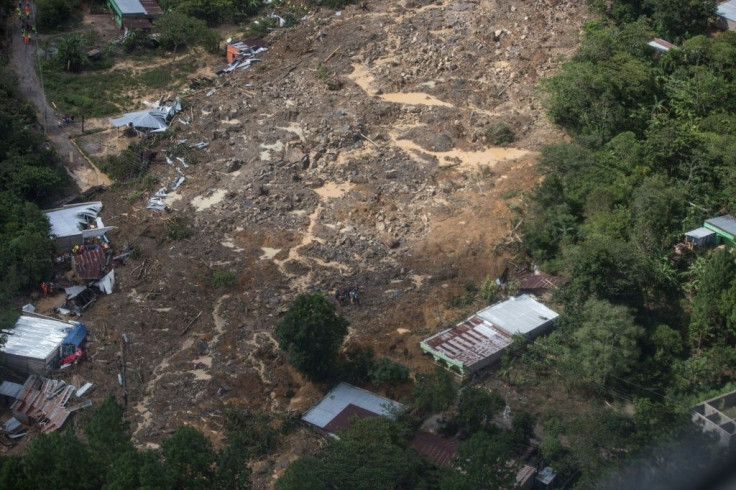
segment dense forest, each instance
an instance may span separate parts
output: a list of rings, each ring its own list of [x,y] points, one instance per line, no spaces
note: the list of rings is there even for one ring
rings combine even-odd
[[[39,209],[50,206],[68,183],[68,179],[55,153],[46,140],[37,121],[35,108],[22,98],[18,89],[19,82],[8,64],[8,58],[3,54],[0,61],[0,241],[3,245],[0,249],[0,307],[3,317],[12,317],[14,309],[8,308],[8,301],[18,294],[48,278],[52,271],[52,260],[53,244],[49,236],[48,222]],[[0,7],[0,16],[3,20],[14,4],[6,1]],[[0,31],[4,39],[6,33],[4,19]],[[7,318],[2,319],[3,324],[13,323]]]

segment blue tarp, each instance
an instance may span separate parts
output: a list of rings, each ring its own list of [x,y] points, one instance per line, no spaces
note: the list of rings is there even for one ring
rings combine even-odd
[[[87,328],[81,323],[76,323],[72,329],[62,343],[62,345],[67,345],[71,344],[77,347],[81,346],[81,345],[86,337],[88,332]]]

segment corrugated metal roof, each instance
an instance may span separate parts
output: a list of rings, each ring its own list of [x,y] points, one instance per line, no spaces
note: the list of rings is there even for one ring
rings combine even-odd
[[[736,218],[730,215],[726,215],[717,217],[706,220],[705,223],[709,224],[726,232],[732,235],[736,235]]]
[[[722,17],[728,20],[736,21],[736,0],[730,0],[730,1],[723,3],[718,6],[716,11],[717,15]]]
[[[352,420],[356,418],[360,420],[373,417],[379,417],[379,415],[371,411],[349,403],[344,409],[327,424],[324,428],[327,432],[336,433],[340,430],[345,430],[350,428],[352,424]]]
[[[163,14],[163,12],[156,0],[140,0],[141,5],[142,5],[146,12],[150,16],[155,17],[159,16]]]
[[[673,44],[660,38],[655,38],[650,41],[646,44],[651,47],[661,52],[666,52],[677,47]]]
[[[521,295],[492,305],[476,313],[477,316],[497,326],[511,335],[518,334],[528,334],[543,326],[560,315],[536,300],[530,295]]]
[[[46,317],[22,315],[18,320],[13,328],[6,331],[8,333],[6,342],[0,351],[7,354],[45,360],[57,349],[73,327],[68,323]]]
[[[378,416],[383,416],[395,419],[398,412],[404,409],[402,404],[377,395],[346,383],[341,383],[332,390],[316,405],[310,409],[303,415],[302,420],[318,427],[324,429],[350,405],[357,407]]]
[[[715,233],[714,231],[704,227],[699,227],[699,228],[689,231],[684,236],[695,238],[705,238],[714,235]]]
[[[147,14],[145,9],[139,0],[113,0],[120,10],[123,15]]]
[[[128,113],[118,118],[111,119],[111,123],[116,127],[119,127],[131,125],[136,128],[156,130],[164,130],[168,128],[164,118],[157,114],[154,114],[153,111],[138,111],[136,112]]]
[[[87,249],[81,254],[76,254],[72,255],[72,261],[74,269],[79,279],[84,280],[96,280],[101,278],[106,272],[106,256],[105,251],[101,248],[95,249]]]
[[[457,453],[458,441],[454,439],[448,439],[432,434],[419,432],[415,435],[409,443],[409,445],[415,448],[418,452],[436,463],[440,466],[450,466]]]
[[[490,357],[508,347],[512,342],[510,335],[499,329],[489,322],[475,315],[454,327],[441,332],[423,341],[422,343],[451,359],[459,361],[463,366],[470,367]]]
[[[44,211],[50,223],[51,230],[51,234],[58,237],[64,237],[68,236],[79,235],[89,222],[95,219],[101,210],[103,206],[101,202],[90,202],[86,203],[69,205],[62,208]]]
[[[8,396],[9,397],[16,398],[22,389],[23,385],[15,383],[8,381],[3,381],[0,385],[0,395]]]

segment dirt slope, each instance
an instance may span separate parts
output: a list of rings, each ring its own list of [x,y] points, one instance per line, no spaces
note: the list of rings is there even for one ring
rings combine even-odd
[[[420,355],[418,341],[457,320],[459,312],[445,307],[448,298],[463,291],[465,283],[499,275],[503,257],[494,254],[497,245],[513,237],[514,207],[539,178],[534,169],[537,148],[562,137],[544,118],[534,84],[574,51],[585,2],[434,1],[369,1],[367,9],[351,6],[340,13],[321,10],[293,29],[275,31],[269,38],[270,48],[256,67],[218,78],[213,95],[206,88],[189,97],[189,106],[173,125],[177,132],[162,148],[153,170],[165,185],[181,171],[187,180],[168,200],[171,213],[145,210],[147,196],[130,205],[126,189],[105,193],[105,223],[120,227],[113,240],[139,248],[141,257],[117,270],[118,292],[101,299],[84,317],[94,332],[90,360],[78,368],[85,377],[115,390],[122,332],[132,340],[128,362],[129,414],[135,423],[135,438],[141,445],[154,444],[181,423],[196,425],[219,440],[224,403],[273,410],[305,410],[320,393],[288,368],[271,334],[280,314],[299,291],[316,290],[331,294],[337,286],[358,286],[363,307],[341,309],[351,323],[349,343],[360,343],[420,371],[431,369],[431,362]],[[512,148],[492,148],[483,140],[486,127],[501,121],[509,122],[518,136]],[[176,151],[177,139],[210,143],[206,149],[185,151],[188,167],[166,165],[162,151]],[[196,231],[190,239],[172,242],[165,238],[167,220],[175,216],[189,217]],[[212,270],[233,270],[237,282],[225,291],[212,285]],[[300,449],[261,469],[262,485]]]

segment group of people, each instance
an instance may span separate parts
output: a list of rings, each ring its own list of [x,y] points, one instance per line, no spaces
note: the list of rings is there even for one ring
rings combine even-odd
[[[54,292],[55,287],[54,283],[50,282],[42,282],[41,285],[41,290],[45,298],[48,294],[53,294]]]
[[[21,35],[23,39],[25,44],[28,45],[32,40],[32,34],[36,32],[35,27],[30,21],[31,13],[30,3],[27,0],[24,7],[22,2],[18,2],[17,8],[16,8],[19,20],[21,24]]]
[[[350,289],[344,288],[338,288],[335,293],[335,298],[340,306],[355,305],[360,306],[358,293],[357,288]]]

